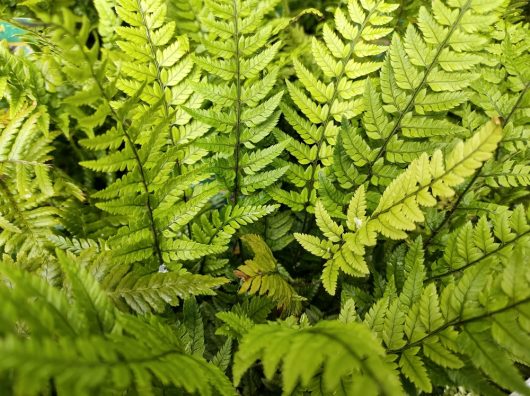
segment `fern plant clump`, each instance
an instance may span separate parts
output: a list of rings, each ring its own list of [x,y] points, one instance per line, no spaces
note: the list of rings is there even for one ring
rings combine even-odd
[[[0,43],[0,393],[8,395],[409,395],[430,394],[529,395],[530,359],[530,43],[528,2],[508,0],[345,0],[121,0],[67,1],[33,0],[0,5],[3,26],[16,25],[31,52]]]

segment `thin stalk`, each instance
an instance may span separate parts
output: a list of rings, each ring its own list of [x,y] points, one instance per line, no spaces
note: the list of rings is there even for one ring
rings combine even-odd
[[[234,187],[232,199],[235,206],[238,202],[240,191],[240,156],[241,134],[241,114],[242,110],[241,97],[242,86],[241,77],[240,52],[239,43],[240,36],[239,27],[239,17],[237,0],[233,0],[234,20],[234,35],[235,51],[236,73],[235,75],[236,79],[236,98],[235,102],[236,122],[235,127],[236,141],[234,149],[234,170],[235,174],[234,179]]]
[[[316,181],[316,172],[321,153],[321,149],[325,139],[325,132],[329,123],[334,121],[331,112],[333,106],[339,95],[338,84],[345,75],[346,65],[353,55],[354,54],[355,44],[361,37],[363,32],[369,21],[371,16],[376,10],[377,6],[375,6],[368,14],[359,29],[357,34],[350,42],[350,49],[346,57],[341,60],[342,65],[342,69],[335,81],[333,94],[329,102],[329,111],[325,121],[322,123],[322,135],[318,141],[316,146],[317,148],[317,153],[315,159],[310,163],[311,169],[311,176],[308,183],[308,199],[304,206],[304,218],[301,233],[307,233],[306,227],[310,224],[308,221],[308,214],[307,209],[311,203],[311,196],[314,190]]]
[[[446,214],[443,220],[424,243],[424,248],[430,245],[434,239],[439,233],[447,224],[454,214],[459,207],[462,201],[465,196],[480,178],[481,178],[485,163],[482,164],[482,165],[472,178],[465,188],[463,192],[459,195],[457,199],[454,203],[451,208]],[[522,91],[521,91],[517,100],[507,117],[502,121],[502,126],[505,127],[508,123],[520,105],[527,91],[530,87],[530,83],[528,83]]]
[[[414,342],[409,343],[400,348],[396,349],[391,349],[386,352],[390,354],[400,353],[407,349],[412,347],[421,345],[425,340],[442,332],[446,329],[450,327],[457,326],[461,326],[478,321],[488,318],[493,316],[510,310],[522,305],[526,304],[530,302],[530,296],[524,299],[511,304],[497,310],[487,312],[479,315],[464,319],[455,319],[444,324],[424,336],[418,340]]]
[[[462,7],[458,16],[447,35],[437,49],[437,51],[431,63],[425,72],[422,80],[418,86],[414,91],[404,111],[400,112],[399,116],[391,132],[383,143],[373,161],[368,164],[368,180],[370,179],[373,173],[373,167],[377,160],[383,156],[386,150],[386,147],[391,139],[398,131],[401,126],[401,123],[406,114],[410,111],[414,105],[415,100],[420,91],[423,89],[431,72],[436,67],[438,59],[458,26],[464,15],[468,11],[471,2],[468,0],[464,6]]]

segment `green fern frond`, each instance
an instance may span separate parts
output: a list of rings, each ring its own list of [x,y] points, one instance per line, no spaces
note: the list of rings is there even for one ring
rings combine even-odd
[[[189,56],[189,42],[185,36],[174,38],[175,23],[165,23],[166,5],[161,2],[153,5],[142,2],[120,1],[117,7],[118,16],[130,25],[117,28],[119,39],[118,44],[123,53],[119,60],[123,73],[115,85],[129,97],[125,100],[112,105],[117,124],[101,135],[81,141],[86,147],[95,150],[110,150],[98,159],[81,162],[85,166],[93,170],[107,172],[126,171],[124,175],[93,196],[103,200],[96,205],[110,214],[125,216],[129,219],[109,241],[109,246],[115,250],[117,260],[123,263],[152,262],[153,256],[160,267],[176,261],[193,260],[224,251],[224,247],[205,246],[191,240],[191,222],[221,189],[217,183],[201,185],[211,174],[202,167],[192,166],[206,154],[191,147],[192,143],[206,133],[207,128],[196,121],[190,121],[190,116],[181,109],[184,104],[193,108],[201,106],[202,100],[192,89],[191,83],[200,79]],[[181,230],[187,231],[187,237],[182,238]]]
[[[398,7],[394,4],[388,4],[383,1],[365,2],[350,0],[347,5],[347,12],[339,7],[335,12],[335,30],[325,23],[323,30],[323,43],[315,38],[312,42],[312,52],[314,61],[321,71],[317,75],[297,60],[293,62],[296,74],[302,86],[287,82],[287,86],[291,99],[303,115],[299,114],[294,108],[286,104],[282,108],[286,119],[303,142],[293,141],[287,148],[291,155],[298,159],[298,163],[292,165],[287,178],[295,180],[294,184],[303,188],[301,195],[291,197],[295,202],[280,198],[280,202],[289,206],[295,211],[312,209],[315,204],[313,192],[318,188],[318,175],[322,166],[330,166],[333,162],[333,149],[340,131],[339,123],[344,119],[349,120],[361,114],[364,109],[362,97],[364,82],[361,78],[374,73],[382,66],[379,58],[386,50],[385,37],[392,33],[392,28],[388,26],[393,19],[389,14]],[[294,174],[305,175],[298,179]],[[277,193],[272,197],[281,195]]]
[[[490,216],[490,222],[484,215],[474,226],[470,221],[449,235],[443,258],[439,260],[433,270],[432,280],[441,278],[480,264],[487,260],[502,257],[517,246],[527,246],[530,229],[528,216],[522,206],[518,206],[513,213],[503,212]]]
[[[44,261],[54,261],[49,252],[50,245],[48,238],[61,223],[61,209],[55,205],[62,200],[62,195],[70,191],[62,191],[56,183],[56,178],[50,162],[53,141],[58,134],[49,131],[49,115],[44,107],[26,104],[14,115],[7,114],[0,122],[0,212],[3,226],[0,232],[0,246],[2,252],[14,256],[18,255],[28,258],[45,257]]]
[[[211,247],[219,249],[220,252],[225,251],[233,236],[244,226],[255,223],[259,220],[272,213],[277,209],[277,205],[261,205],[257,206],[249,205],[227,205],[220,211],[214,210],[209,213],[203,214],[198,221],[193,224],[192,229],[193,236],[196,241]],[[227,265],[226,260],[214,255],[210,255],[201,261],[200,265],[208,273],[217,273]]]
[[[266,378],[272,379],[282,361],[283,388],[285,392],[292,392],[298,382],[305,386],[309,385],[311,379],[319,373],[322,366],[323,387],[329,394],[339,387],[341,378],[355,377],[346,394],[356,394],[363,391],[372,394],[398,395],[403,393],[395,373],[384,361],[384,352],[364,325],[356,323],[343,323],[331,321],[323,321],[312,327],[302,328],[296,325],[277,323],[254,326],[243,339],[239,349],[235,356],[234,371],[234,383],[239,384],[242,376],[256,360],[261,360]],[[289,364],[296,361],[298,364]]]
[[[275,33],[272,22],[268,22],[263,19],[277,4],[278,0],[265,1],[254,4],[226,0],[221,2],[204,2],[210,14],[200,19],[210,34],[202,41],[209,54],[205,56],[196,56],[195,62],[211,76],[211,82],[202,81],[195,85],[196,89],[215,105],[211,107],[197,110],[187,108],[188,113],[195,118],[213,127],[213,131],[208,140],[209,147],[216,147],[219,154],[212,158],[212,166],[215,172],[224,171],[219,176],[230,192],[230,200],[237,205],[241,195],[247,195],[258,190],[266,189],[282,176],[285,170],[270,170],[270,165],[288,143],[284,142],[261,150],[257,148],[276,125],[279,115],[277,109],[283,93],[273,90],[278,70],[269,66],[280,49],[281,43],[275,40]]]
[[[13,323],[22,319],[32,331],[40,328],[39,322],[49,313],[47,324],[49,331],[42,331],[30,338],[20,337],[13,326],[7,333],[1,332],[0,342],[3,359],[0,370],[13,376],[16,389],[26,394],[38,394],[52,379],[58,392],[65,393],[88,394],[99,391],[111,385],[126,392],[132,385],[148,394],[154,394],[156,388],[172,386],[206,395],[211,393],[213,388],[225,395],[233,395],[233,389],[221,371],[201,358],[187,354],[180,341],[173,333],[171,327],[153,318],[148,322],[138,318],[118,313],[93,278],[72,257],[58,252],[62,267],[66,270],[73,294],[67,295],[65,290],[55,289],[37,276],[23,272],[4,263],[1,269],[3,278],[9,279],[9,286],[3,282],[0,286],[0,291],[7,306],[31,306],[30,299],[39,301],[35,309],[17,310],[2,310],[3,323]],[[99,332],[91,333],[92,326],[97,326]]]
[[[135,311],[142,314],[152,312],[163,312],[168,305],[175,306],[179,305],[179,300],[188,298],[195,295],[212,295],[216,293],[212,290],[226,283],[226,279],[220,278],[213,278],[209,276],[192,274],[184,271],[179,272],[159,273],[141,275],[134,272],[127,274],[114,285],[108,285],[107,293],[117,305],[123,307],[128,306]]]
[[[112,116],[109,102],[115,93],[115,88],[112,82],[116,71],[107,53],[102,52],[99,40],[94,40],[95,24],[85,15],[80,17],[70,10],[64,9],[62,13],[48,13],[36,6],[36,13],[40,20],[46,24],[49,40],[42,45],[50,47],[52,51],[58,52],[61,56],[49,57],[45,58],[45,70],[59,70],[60,72],[46,77],[48,88],[53,92],[61,92],[61,105],[59,110],[60,118],[59,128],[69,141],[73,143],[75,135],[79,134],[83,137],[94,137],[96,130],[105,124],[106,120]],[[120,23],[109,1],[99,0],[94,3],[96,10],[106,17],[100,20],[99,28],[102,35],[108,41],[114,33],[114,28]],[[79,150],[74,153],[81,160],[87,159]]]
[[[514,368],[513,359],[529,360],[527,354],[519,352],[527,349],[522,345],[529,341],[523,325],[515,319],[524,312],[529,303],[523,256],[529,247],[524,244],[518,244],[497,261],[487,260],[477,266],[465,268],[459,280],[452,280],[438,290],[437,284],[431,282],[425,284],[424,252],[419,238],[410,248],[406,256],[406,270],[405,283],[399,296],[390,303],[387,297],[378,300],[367,313],[364,321],[384,343],[392,361],[397,361],[401,371],[418,389],[427,392],[433,389],[426,358],[445,369],[460,369],[472,365],[482,370],[499,384],[510,389],[515,389],[526,394],[522,379]],[[503,282],[484,293],[484,288],[496,277],[494,267],[500,265]],[[483,233],[476,233],[475,239],[479,239]],[[483,302],[472,303],[478,298]]]
[[[277,394],[326,396],[428,394],[530,395],[525,379],[530,365],[530,205],[530,88],[530,36],[520,0],[230,0],[126,0],[8,1],[1,4],[0,37],[0,96],[0,388],[8,395],[246,395]]]
[[[172,2],[170,3],[168,9],[168,14],[171,18],[179,21],[176,26],[176,29],[182,34],[187,34],[194,40],[198,42],[201,39],[199,38],[200,26],[199,19],[202,13],[204,13],[203,0],[184,0],[186,1]]]
[[[348,220],[347,225],[349,231],[345,232],[344,228],[333,221],[321,204],[316,207],[317,224],[331,245],[326,250],[311,248],[312,252],[318,252],[321,257],[327,259],[322,277],[325,288],[331,294],[335,293],[339,269],[350,275],[362,276],[368,273],[364,256],[366,247],[375,245],[377,233],[392,239],[405,239],[408,232],[415,230],[416,223],[425,221],[422,208],[436,205],[436,198],[451,197],[454,193],[453,188],[460,184],[487,160],[495,150],[502,136],[502,128],[491,121],[471,138],[464,142],[460,140],[445,157],[438,149],[430,159],[425,153],[415,161],[389,185],[382,195],[375,209],[370,216],[366,215],[366,200],[364,187],[360,187],[351,200],[347,215]],[[316,245],[323,246],[321,241],[309,245],[308,238],[301,234],[295,234],[295,238],[303,245],[310,247]]]
[[[491,36],[492,26],[502,9],[502,2],[492,2],[488,12],[472,1],[446,4],[442,1],[435,1],[431,12],[422,6],[419,12],[417,26],[409,25],[403,38],[397,34],[393,35],[391,44],[377,81],[367,81],[363,103],[366,110],[361,116],[366,135],[356,131],[353,139],[370,148],[370,158],[355,164],[367,168],[368,180],[373,185],[389,185],[391,180],[377,177],[378,169],[387,162],[389,168],[399,168],[422,155],[421,144],[429,155],[450,136],[468,137],[467,131],[446,114],[454,111],[471,96],[467,87],[480,76],[476,72],[484,60],[484,54]],[[426,143],[426,137],[434,142]]]
[[[244,335],[256,324],[261,324],[265,323],[267,318],[271,313],[275,305],[273,301],[267,297],[256,295],[246,297],[244,301],[233,306],[229,312],[217,312],[216,317],[224,323],[216,330],[216,334],[223,335],[239,340]]]
[[[199,305],[194,298],[187,298],[184,303],[182,324],[185,331],[183,337],[186,347],[187,352],[193,355],[202,356],[205,350],[204,327]]]

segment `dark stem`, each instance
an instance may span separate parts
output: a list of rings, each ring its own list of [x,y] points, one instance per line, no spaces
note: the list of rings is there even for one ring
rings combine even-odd
[[[155,253],[161,266],[164,263],[161,250],[153,212],[154,212],[151,203],[150,195],[143,165],[136,147],[130,136],[123,126],[123,123],[120,119],[120,123],[117,125],[126,138],[133,152],[139,171],[141,179],[142,186],[145,194],[146,194],[146,200],[145,204],[152,234]]]
[[[425,248],[430,245],[433,240],[443,228],[447,224],[454,214],[459,207],[462,201],[465,196],[469,191],[474,184],[481,178],[485,163],[485,161],[482,165],[472,178],[464,190],[459,196],[451,208],[446,214],[443,220],[424,243]],[[502,126],[505,127],[508,123],[517,109],[524,97],[526,93],[530,86],[530,83],[527,83],[524,89],[521,91],[517,100],[507,117],[502,121]]]
[[[415,99],[426,83],[430,74],[437,64],[437,61],[452,35],[455,31],[461,20],[470,7],[470,0],[468,0],[464,6],[462,7],[458,16],[447,35],[437,49],[437,51],[431,63],[425,72],[422,80],[416,89],[414,90],[412,95],[404,110],[400,112],[399,116],[391,132],[385,140],[379,150],[374,160],[369,163],[368,168],[368,175],[367,180],[370,180],[373,171],[373,167],[377,160],[385,154],[386,147],[391,139],[398,131],[401,126],[401,123],[405,115],[411,110],[414,105]]]
[[[235,129],[236,135],[236,142],[234,150],[234,170],[235,174],[234,179],[234,187],[232,199],[235,206],[238,202],[240,191],[240,172],[239,168],[240,164],[241,127],[241,73],[239,39],[240,37],[238,20],[239,16],[238,11],[237,1],[233,0],[234,20],[234,27],[235,33],[234,37],[235,45],[236,75],[236,99],[235,103],[236,121]]]
[[[530,233],[530,230],[518,235],[514,238],[508,242],[500,244],[496,249],[489,252],[483,256],[477,259],[470,262],[463,266],[458,268],[452,269],[444,273],[429,277],[424,282],[430,282],[449,276],[453,274],[464,270],[481,262],[491,256],[496,254],[507,246],[513,244]]]
[[[397,349],[391,349],[386,352],[390,354],[396,353],[400,353],[409,348],[420,345],[427,339],[431,337],[440,333],[446,329],[453,326],[462,326],[473,322],[482,320],[490,317],[510,310],[519,306],[530,302],[530,296],[524,299],[516,302],[494,311],[490,311],[482,314],[465,319],[455,319],[444,324],[418,340],[414,342],[409,343],[402,347]]]
[[[508,115],[504,121],[503,119],[503,126],[508,124],[508,123],[521,103],[524,97],[524,96],[530,87],[530,82],[527,82],[527,83],[524,88],[521,92],[514,106]]]

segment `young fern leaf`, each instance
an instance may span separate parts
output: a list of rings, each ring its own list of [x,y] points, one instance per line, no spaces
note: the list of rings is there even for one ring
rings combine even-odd
[[[351,200],[348,211],[347,231],[333,221],[322,206],[317,206],[317,224],[327,238],[325,242],[318,238],[301,234],[295,234],[296,239],[311,252],[327,260],[322,277],[323,284],[330,295],[335,293],[339,269],[350,275],[363,275],[368,273],[364,255],[366,247],[375,245],[378,233],[388,238],[398,240],[407,238],[407,232],[414,231],[417,223],[425,221],[421,207],[432,207],[437,203],[436,198],[451,197],[454,193],[454,188],[463,182],[465,178],[471,176],[482,163],[491,157],[502,137],[502,130],[498,123],[491,121],[466,142],[460,141],[444,156],[440,150],[435,151],[431,158],[424,154],[416,160],[387,187],[371,215],[365,215],[367,206],[364,187],[358,189]]]
[[[389,4],[381,0],[368,2],[348,0],[347,11],[337,7],[335,14],[335,30],[325,23],[323,30],[323,42],[313,37],[312,46],[312,55],[319,69],[317,76],[299,61],[294,59],[294,68],[301,85],[286,81],[291,100],[304,116],[287,104],[282,105],[283,115],[302,141],[292,140],[286,149],[297,161],[286,174],[287,181],[302,189],[286,191],[276,188],[271,191],[273,198],[297,211],[306,210],[313,212],[316,201],[316,192],[319,186],[319,172],[333,164],[333,152],[340,130],[340,124],[343,118],[348,120],[360,114],[364,109],[362,94],[365,84],[362,78],[375,72],[382,66],[378,58],[388,49],[383,40],[393,31],[389,26],[393,18],[388,14],[397,8],[398,4]],[[276,134],[280,140],[287,140],[289,136],[278,131]],[[306,217],[304,228],[308,225]]]
[[[255,223],[260,219],[272,213],[277,209],[277,205],[227,205],[221,210],[213,210],[208,213],[203,214],[192,226],[192,234],[194,239],[203,245],[218,249],[222,252],[226,249],[235,234],[244,226]],[[198,270],[213,274],[222,273],[228,261],[227,259],[211,253],[200,261]]]
[[[294,289],[289,283],[290,276],[280,264],[278,264],[270,249],[260,236],[250,234],[242,237],[241,240],[250,247],[254,254],[253,260],[246,260],[244,265],[238,267],[234,273],[243,281],[239,292],[252,294],[267,295],[275,302],[280,310],[295,314],[299,313],[301,309],[301,302],[304,298],[299,296]]]

